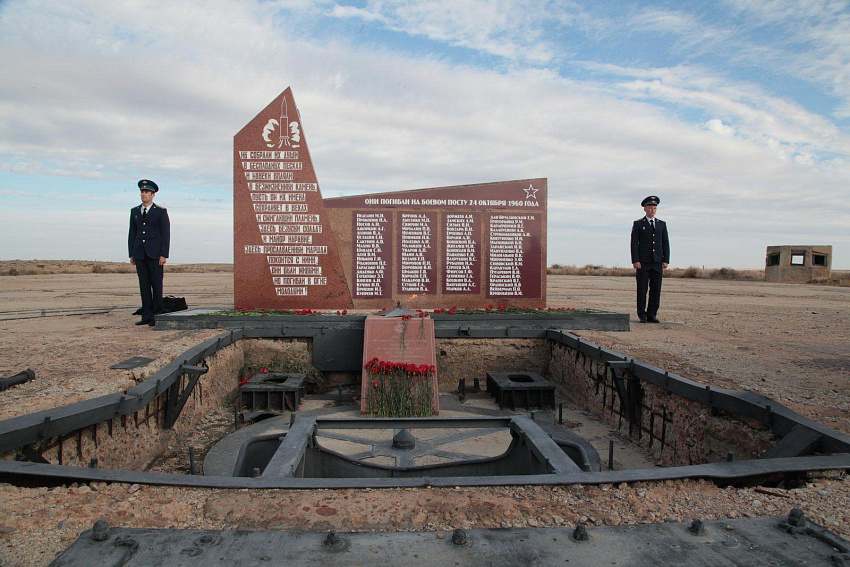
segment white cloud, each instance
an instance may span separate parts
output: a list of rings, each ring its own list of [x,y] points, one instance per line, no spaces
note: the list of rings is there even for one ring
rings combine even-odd
[[[850,154],[850,137],[839,129],[835,124],[791,101],[771,96],[755,84],[730,81],[698,66],[679,66],[671,68],[628,68],[607,64],[585,63],[588,68],[633,80],[618,83],[611,88],[611,92],[651,102],[656,101],[700,109],[712,114],[721,116],[723,120],[734,124],[738,133],[762,145],[779,144],[789,156],[795,153]]]
[[[734,29],[708,24],[691,14],[681,11],[664,10],[656,8],[644,8],[628,19],[628,24],[632,29],[670,34],[678,37],[678,48],[699,49],[697,48],[709,48],[737,38]]]
[[[573,2],[524,0],[469,0],[461,2],[453,0],[402,0],[391,2],[369,0],[365,9],[336,6],[331,15],[349,18],[356,17],[368,22],[378,22],[391,30],[471,49],[509,59],[537,63],[548,63],[559,56],[559,50],[547,33],[549,28],[577,22],[584,19],[582,10]]]
[[[351,6],[343,6],[335,5],[330,15],[340,18],[354,18],[361,19],[367,22],[378,22],[386,24],[388,20],[378,13],[373,12],[367,9],[363,9]]]
[[[708,121],[705,124],[708,129],[716,133],[726,136],[734,136],[734,128],[724,124],[722,120],[714,118]]]
[[[846,0],[793,0],[778,2],[774,0],[727,0],[717,5],[708,5],[721,16],[715,21],[707,22],[704,9],[702,18],[679,9],[646,8],[638,11],[629,18],[628,24],[631,29],[669,34],[677,37],[677,47],[687,51],[687,56],[711,55],[728,64],[736,64],[755,73],[764,67],[779,75],[786,75],[818,85],[839,99],[840,103],[835,113],[840,118],[850,117],[850,13]]]

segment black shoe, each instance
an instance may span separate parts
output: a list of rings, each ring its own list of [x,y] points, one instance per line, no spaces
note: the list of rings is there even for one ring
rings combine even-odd
[[[143,320],[136,322],[135,325],[139,326],[144,325],[148,325],[152,322],[149,320]]]
[[[660,323],[660,322],[657,318],[653,317],[648,317],[647,320],[650,323]]]
[[[639,320],[640,323],[647,323],[647,319],[644,317],[640,317]]]

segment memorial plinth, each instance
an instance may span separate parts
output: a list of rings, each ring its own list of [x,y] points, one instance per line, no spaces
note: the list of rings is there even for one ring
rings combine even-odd
[[[374,359],[396,363],[407,363],[419,366],[424,365],[436,368],[436,356],[434,322],[430,317],[415,317],[408,319],[397,317],[385,317],[378,315],[369,315],[365,321],[364,333],[363,372],[361,384],[361,413],[365,414],[369,412],[368,404],[370,392],[374,382],[366,367]],[[435,415],[439,410],[439,393],[436,369],[428,378],[431,382],[432,399],[431,408]]]

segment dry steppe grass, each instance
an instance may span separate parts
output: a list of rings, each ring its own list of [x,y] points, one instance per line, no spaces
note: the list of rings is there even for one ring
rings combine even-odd
[[[708,269],[692,266],[685,268],[668,268],[665,272],[665,277],[670,278],[702,279],[736,281],[764,281],[765,275],[764,270],[746,269],[736,269],[725,267]],[[633,277],[635,272],[632,267],[608,267],[600,265],[587,264],[583,266],[554,264],[547,269],[547,275],[598,276]],[[850,287],[850,271],[833,271],[831,277],[815,279],[808,283],[820,285],[835,285],[845,287]]]
[[[0,260],[0,276],[44,275],[57,274],[81,274],[94,273],[98,274],[135,273],[135,268],[128,262],[117,262],[78,260]],[[665,277],[672,278],[701,279],[735,281],[764,281],[764,270],[721,268],[702,268],[691,266],[686,268],[670,268],[665,271]],[[588,264],[581,266],[554,264],[547,268],[547,275],[634,277],[634,270],[630,267],[608,267],[601,265]],[[201,263],[179,264],[168,263],[167,271],[171,273],[227,273],[233,271],[233,263]],[[850,271],[838,271],[834,270],[830,278],[818,278],[808,283],[820,285],[833,285],[850,288]]]
[[[0,276],[42,275],[59,274],[75,274],[94,273],[99,274],[122,273],[135,273],[135,267],[128,262],[115,262],[80,260],[6,260],[0,262]],[[171,273],[200,273],[233,272],[233,265],[229,263],[209,263],[175,264],[169,263],[167,270]]]

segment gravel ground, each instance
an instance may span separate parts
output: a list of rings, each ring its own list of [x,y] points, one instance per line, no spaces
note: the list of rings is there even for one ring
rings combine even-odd
[[[100,484],[28,489],[0,484],[0,565],[47,565],[81,533],[101,517],[114,526],[159,528],[340,530],[345,531],[402,530],[448,531],[457,527],[478,528],[555,526],[576,524],[609,525],[781,515],[798,505],[815,521],[850,538],[850,481],[845,474],[830,474],[795,489],[721,488],[700,480],[594,486],[291,491],[193,489]],[[580,332],[587,339],[703,383],[760,392],[845,433],[850,433],[850,288],[720,281],[667,279],[664,284],[660,325],[640,325],[634,319],[631,333]],[[31,366],[38,379],[0,394],[0,419],[122,389],[165,364],[171,357],[217,332],[161,331],[133,326],[137,294],[134,274],[62,274],[58,275],[0,277],[0,375],[10,375]],[[632,313],[634,280],[626,278],[549,276],[549,306],[603,308]],[[186,297],[191,307],[226,307],[232,299],[232,275],[219,273],[166,275],[167,293]],[[157,360],[137,374],[108,370],[108,366],[132,356],[148,356]]]

